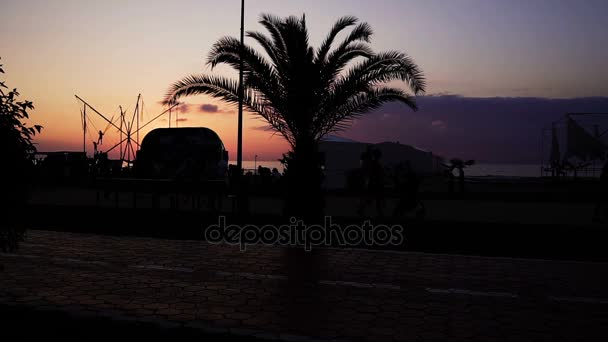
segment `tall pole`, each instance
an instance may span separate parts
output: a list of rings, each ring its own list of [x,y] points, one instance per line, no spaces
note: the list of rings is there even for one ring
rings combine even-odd
[[[86,133],[87,129],[86,114],[86,105],[84,105],[83,114],[83,151],[85,154],[85,158],[86,156]]]
[[[120,133],[120,142],[121,140],[120,151],[121,168],[122,170],[122,161],[124,160],[123,149],[122,141],[124,140],[122,139],[123,133],[123,126],[124,116],[123,111],[121,105],[120,107],[119,105],[121,118],[120,123],[120,129],[119,127]]]
[[[81,98],[77,95],[74,96],[80,101],[87,107],[92,108],[90,109],[102,118],[109,124],[117,129],[121,130],[120,129],[115,123],[110,120]]]
[[[244,90],[244,79],[243,75],[244,63],[243,59],[244,51],[244,15],[245,1],[241,0],[241,17],[240,40],[240,48],[239,79],[238,96],[239,100],[238,105],[238,119],[237,142],[237,166],[236,171],[237,173],[236,178],[238,186],[237,187],[237,206],[239,214],[244,215],[247,211],[247,201],[245,195],[243,174],[243,154],[242,149],[243,131],[242,133],[243,125],[243,112]]]
[[[139,150],[139,129],[140,125],[139,123],[140,113],[143,113],[143,105],[144,107],[143,101],[143,97],[141,100],[141,107],[138,106],[137,121],[136,125],[137,129],[136,134],[137,146]]]
[[[243,61],[244,43],[244,15],[245,1],[241,0],[241,18],[240,39],[241,43],[240,56],[239,79],[239,85],[238,92],[239,90],[238,117],[237,147],[237,170],[240,174],[242,171],[242,133],[243,119],[243,101],[244,97],[243,72],[244,65]]]

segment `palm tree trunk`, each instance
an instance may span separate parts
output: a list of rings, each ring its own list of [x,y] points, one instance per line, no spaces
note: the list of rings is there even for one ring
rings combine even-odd
[[[313,139],[301,139],[294,149],[293,158],[289,163],[286,175],[287,183],[286,213],[288,217],[294,217],[303,221],[305,225],[318,224],[322,223],[324,208],[323,194],[321,187],[322,177],[317,142]],[[302,245],[295,248],[285,248],[284,253],[285,266],[288,271],[288,277],[290,284],[298,284],[314,282],[319,279],[322,267],[325,263],[319,249],[314,247],[312,251],[306,251]]]
[[[322,179],[318,149],[318,143],[313,139],[300,139],[294,149],[293,159],[290,163],[287,178],[287,183],[286,214],[293,217],[304,220],[307,224],[316,223],[321,223],[323,218],[324,206],[323,195],[321,187]]]

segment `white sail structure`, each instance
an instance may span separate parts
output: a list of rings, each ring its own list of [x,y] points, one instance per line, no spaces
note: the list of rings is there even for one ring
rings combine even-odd
[[[568,160],[574,158],[580,161],[590,161],[604,158],[603,157],[606,152],[607,147],[598,137],[594,136],[582,127],[574,120],[568,116],[567,121],[567,141],[564,159]]]

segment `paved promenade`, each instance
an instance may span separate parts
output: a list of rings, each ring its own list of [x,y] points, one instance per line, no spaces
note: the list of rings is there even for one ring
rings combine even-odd
[[[319,249],[312,256],[318,268],[316,280],[308,282],[295,281],[288,276],[294,268],[288,249],[265,246],[249,247],[246,252],[239,251],[238,247],[210,245],[203,242],[114,237],[43,231],[30,231],[28,240],[16,254],[0,254],[0,263],[5,267],[0,273],[0,304],[67,311],[76,315],[109,317],[116,320],[153,322],[167,326],[182,326],[206,331],[284,340],[295,340],[518,341],[602,341],[608,336],[608,264],[499,258],[356,250]]]

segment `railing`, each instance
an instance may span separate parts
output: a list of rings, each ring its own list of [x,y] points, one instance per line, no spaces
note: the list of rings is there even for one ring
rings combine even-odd
[[[581,168],[576,170],[576,177],[589,178],[595,178],[599,177],[602,171],[602,167],[593,166],[595,167],[591,167]],[[544,177],[549,177],[553,175],[552,169],[547,165],[542,165],[541,168],[541,175]],[[574,177],[575,173],[572,169],[562,169],[563,174],[559,177]]]
[[[227,198],[232,199],[230,190],[226,181],[220,180],[212,180],[197,182],[186,182],[171,180],[141,179],[127,178],[97,178],[92,185],[96,190],[96,202],[99,206],[103,198],[113,194],[114,205],[118,208],[120,201],[120,194],[131,194],[132,208],[137,208],[139,195],[146,194],[151,195],[151,207],[156,209],[159,205],[159,197],[168,195],[171,202],[170,208],[179,210],[180,196],[185,196],[189,198],[193,209],[201,210],[201,198],[206,198],[208,203],[208,209],[222,211],[222,198]],[[231,203],[233,212],[236,203]]]

